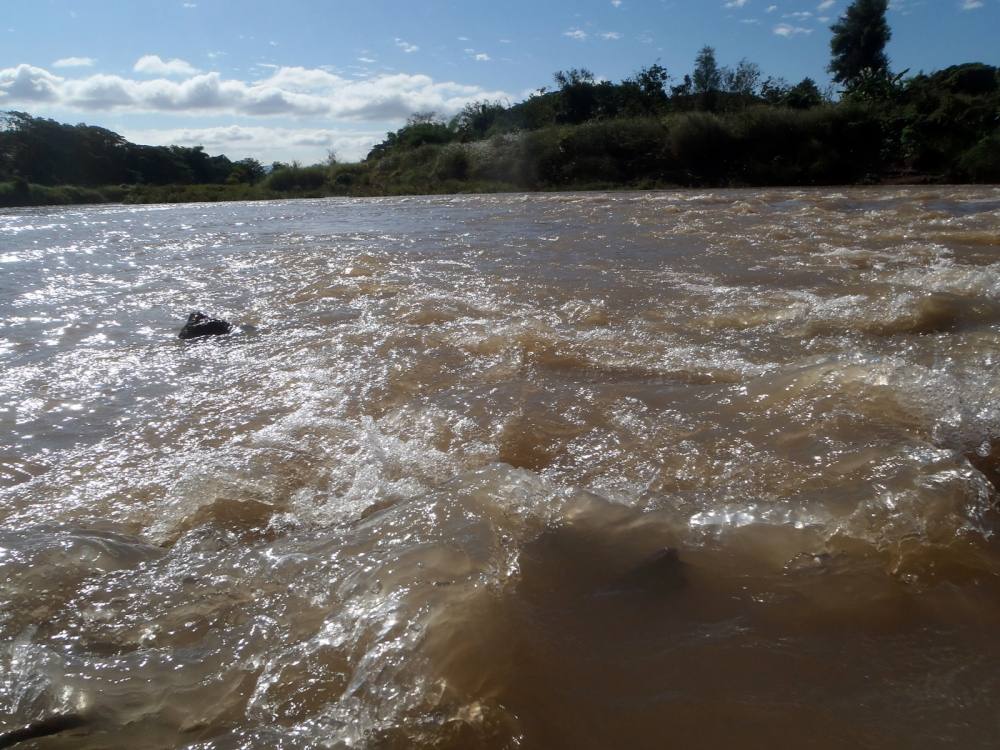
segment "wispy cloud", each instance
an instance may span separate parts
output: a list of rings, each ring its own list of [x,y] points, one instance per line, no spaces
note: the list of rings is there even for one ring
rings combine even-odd
[[[401,49],[405,53],[410,54],[419,51],[419,46],[410,43],[406,41],[396,37],[395,42],[396,46]]]
[[[578,28],[573,28],[565,32],[564,31],[562,35],[578,41],[585,41],[588,37],[588,33]]]
[[[53,62],[51,66],[59,68],[92,67],[96,62],[93,58],[87,57],[68,57],[66,58],[62,58]]]
[[[492,60],[489,55],[485,53],[476,53],[473,58],[474,60],[484,62]]]
[[[147,75],[173,77],[188,77],[196,74],[200,71],[188,62],[177,58],[166,60],[161,59],[158,55],[145,55],[138,60],[132,68],[135,72]]]
[[[834,6],[837,0],[822,0],[817,7],[817,11],[825,11]]]
[[[963,0],[961,7],[962,10],[965,11],[975,10],[983,7],[984,3],[980,0]]]
[[[612,31],[600,33],[601,38],[607,40],[620,40],[623,36],[620,32]]]
[[[773,28],[773,34],[787,38],[799,35],[807,35],[812,33],[812,29],[794,26],[782,22]]]
[[[748,2],[748,0],[730,0],[727,2],[725,2],[724,7],[727,8],[743,8]]]
[[[616,8],[620,7],[623,3],[623,0],[611,0],[611,5]]]

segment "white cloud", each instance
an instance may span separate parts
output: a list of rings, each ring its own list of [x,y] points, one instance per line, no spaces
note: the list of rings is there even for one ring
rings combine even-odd
[[[788,38],[793,36],[805,34],[806,35],[811,34],[813,30],[807,28],[792,26],[788,24],[782,23],[774,27],[773,33],[780,36]]]
[[[622,37],[622,33],[614,31],[608,31],[610,32],[605,32],[600,35],[602,39],[609,40],[620,40]]]
[[[150,145],[163,145],[204,146],[209,153],[223,153],[233,159],[252,157],[264,162],[298,160],[304,163],[312,163],[322,160],[329,150],[334,150],[341,159],[350,161],[362,159],[374,145],[385,138],[384,130],[334,130],[310,128],[278,128],[234,125],[222,127],[157,129],[127,129],[120,133],[132,142]]]
[[[980,0],[963,0],[961,7],[963,11],[975,10],[983,7],[984,3]]]
[[[817,11],[824,11],[830,8],[835,5],[836,0],[822,0],[817,7]]]
[[[586,32],[578,28],[573,28],[563,33],[562,35],[578,41],[583,41],[587,39],[588,35]]]
[[[97,62],[92,58],[86,57],[68,57],[66,58],[62,58],[53,62],[51,66],[58,68],[91,67]]]
[[[409,43],[396,37],[395,42],[396,46],[400,48],[403,52],[408,54],[413,53],[419,51],[419,46]]]
[[[57,101],[60,97],[59,88],[65,79],[53,75],[46,70],[23,64],[13,68],[0,70],[0,104],[6,105],[13,102],[37,102],[41,103]]]
[[[156,76],[179,77],[191,76],[199,73],[198,69],[187,62],[177,58],[165,61],[157,55],[145,55],[138,60],[133,67],[134,72]]]
[[[366,64],[373,64],[377,62],[377,60],[373,58],[367,57],[362,56],[357,58],[357,61]]]
[[[771,5],[766,8],[765,12],[769,14],[774,12],[778,10],[778,6],[776,5]]]
[[[165,79],[139,80],[104,74],[97,74],[82,78],[65,78],[23,63],[13,68],[0,69],[0,109],[14,103],[47,104],[83,111],[146,112],[198,115],[217,114],[256,116],[278,116],[323,117],[382,122],[400,120],[413,112],[434,110],[446,115],[457,113],[468,103],[484,99],[508,99],[508,93],[449,81],[439,82],[420,74],[385,74],[353,80],[320,69],[285,66],[268,72],[259,80],[248,81],[224,78],[218,73],[201,73],[178,82]]]
[[[489,55],[485,53],[478,53],[473,56],[476,61],[490,61],[491,59]]]
[[[620,7],[622,4],[623,0],[611,0],[611,5],[616,8]]]
[[[747,4],[748,0],[730,0],[724,4],[724,7],[729,8],[743,8]]]
[[[192,9],[197,7],[197,3],[191,2],[185,2],[181,5],[185,8]]]

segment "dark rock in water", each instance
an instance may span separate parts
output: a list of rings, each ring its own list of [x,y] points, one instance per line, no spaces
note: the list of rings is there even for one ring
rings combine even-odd
[[[204,336],[223,335],[231,333],[233,329],[233,325],[226,321],[212,318],[197,310],[189,315],[186,323],[178,335],[180,339],[190,339]]]
[[[649,556],[624,575],[617,579],[612,587],[617,593],[640,592],[663,594],[681,589],[686,584],[684,565],[679,556],[677,549],[670,547],[664,547]]]
[[[1000,438],[985,443],[977,450],[965,455],[974,468],[980,471],[1000,494]]]
[[[87,723],[86,719],[76,714],[58,715],[35,722],[23,728],[0,734],[0,748],[6,748],[33,739],[49,736],[80,727]]]

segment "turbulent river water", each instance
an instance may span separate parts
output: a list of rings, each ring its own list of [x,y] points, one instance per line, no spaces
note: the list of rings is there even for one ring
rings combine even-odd
[[[18,748],[723,748],[996,748],[1000,742],[1000,528],[1000,187],[782,190],[453,197],[5,210],[0,221],[0,734],[29,726],[49,733]],[[190,310],[204,310],[239,326],[230,336],[181,342],[176,335]]]

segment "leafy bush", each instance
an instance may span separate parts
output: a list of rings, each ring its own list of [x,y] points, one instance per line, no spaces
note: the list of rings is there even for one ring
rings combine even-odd
[[[274,171],[265,179],[264,184],[267,189],[279,192],[306,191],[315,191],[323,187],[327,179],[327,168],[320,165],[305,167],[291,165]]]
[[[959,167],[963,175],[974,182],[989,183],[1000,183],[1000,132],[996,132],[982,140],[962,155],[959,161]]]
[[[730,170],[735,150],[735,139],[726,122],[719,116],[705,112],[693,112],[673,117],[670,123],[671,150],[680,167],[686,171],[691,181],[697,183],[720,183]]]
[[[439,151],[433,171],[433,176],[439,180],[463,180],[468,176],[470,163],[468,155],[463,147],[459,145],[449,145]]]

